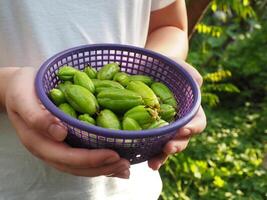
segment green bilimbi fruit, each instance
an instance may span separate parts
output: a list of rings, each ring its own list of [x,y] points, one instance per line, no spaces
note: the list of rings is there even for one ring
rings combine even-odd
[[[144,104],[154,109],[159,109],[160,107],[160,105],[157,97],[151,88],[144,83],[140,81],[130,81],[126,88],[135,92],[142,96],[143,100],[144,100]]]
[[[174,120],[174,116],[176,115],[176,111],[175,108],[168,104],[161,104],[160,107],[159,114],[160,118],[168,122],[170,122]]]
[[[143,104],[143,102],[142,97],[138,94],[132,91],[126,89],[110,88],[111,89],[101,91],[97,96],[97,100],[100,105],[105,108],[112,110],[112,111],[121,113],[126,111],[130,109],[135,106]]]
[[[73,67],[69,66],[68,66],[64,65],[66,66],[61,67],[58,72],[57,74],[60,80],[65,80],[63,81],[72,80],[74,75],[78,70]]]
[[[94,118],[93,118],[88,114],[81,114],[83,115],[79,115],[78,118],[79,120],[92,125],[96,125],[94,124],[96,123]]]
[[[140,106],[136,106],[129,110],[124,114],[124,118],[128,118],[126,117],[136,120],[138,124],[142,126],[142,125],[150,123],[158,119],[158,113],[152,109],[150,108],[148,108],[143,105],[138,105]]]
[[[97,77],[97,70],[94,68],[90,66],[88,66],[84,68],[84,72],[88,75],[89,78],[94,79]]]
[[[124,87],[119,83],[115,81],[109,80],[104,80],[92,79],[92,80],[94,84],[96,89],[95,88],[96,93],[98,93],[106,89],[116,88],[120,89],[124,89]]]
[[[57,107],[65,113],[75,118],[77,118],[77,116],[76,112],[72,107],[72,105],[71,107],[68,103],[65,103],[61,104]]]
[[[151,126],[148,126],[148,129],[161,128],[159,127],[167,126],[169,123],[161,119],[160,120],[154,121],[154,122],[149,125]]]
[[[49,91],[49,96],[53,103],[57,105],[57,106],[61,104],[66,102],[66,100],[63,92],[60,90],[56,88],[53,89]]]
[[[116,63],[110,63],[105,65],[98,71],[97,76],[97,78],[101,80],[112,80],[112,79],[117,72],[120,71],[120,68],[118,64]]]
[[[130,81],[140,81],[150,86],[153,82],[153,79],[151,77],[144,75],[132,75],[129,77]]]
[[[72,82],[70,81],[66,81],[57,85],[57,89],[61,90],[64,94],[65,91],[65,86],[68,85],[72,85]]]
[[[90,91],[83,87],[78,85],[67,85],[65,89],[65,96],[69,104],[77,111],[81,113],[89,113],[87,114],[92,115],[94,114],[98,111],[99,107],[98,103],[95,97]]]
[[[77,71],[74,75],[73,79],[74,83],[74,84],[79,85],[87,89],[91,92],[94,93],[95,91],[95,87],[92,81],[87,75],[85,72]]]
[[[122,86],[126,87],[129,82],[129,75],[127,73],[123,72],[118,72],[114,75],[113,80],[119,82]]]
[[[123,130],[142,130],[142,129],[139,124],[138,124],[136,120],[135,120],[131,118],[127,117],[123,119],[122,124]]]
[[[98,115],[96,121],[97,125],[101,127],[111,129],[120,130],[121,128],[120,122],[118,118],[111,110],[105,109],[101,111]]]
[[[164,84],[159,82],[156,82],[152,84],[151,87],[154,92],[160,99],[164,104],[168,104],[172,106],[176,109],[177,107],[177,103],[175,98],[171,90]]]

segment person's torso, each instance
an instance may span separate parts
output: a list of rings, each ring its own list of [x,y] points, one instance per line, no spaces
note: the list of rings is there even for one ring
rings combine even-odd
[[[151,0],[81,0],[77,1],[69,0],[37,0],[0,0],[0,67],[7,66],[31,66],[38,67],[45,59],[62,50],[80,45],[98,43],[114,43],[127,44],[139,46],[144,46],[146,41],[151,5]]]

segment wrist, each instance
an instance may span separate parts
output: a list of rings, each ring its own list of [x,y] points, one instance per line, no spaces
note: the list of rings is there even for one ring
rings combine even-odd
[[[8,86],[9,83],[10,85],[10,82],[13,76],[19,68],[17,67],[2,67],[4,68],[0,68],[0,111],[5,111],[6,107],[5,109],[6,102],[5,101],[6,93]]]

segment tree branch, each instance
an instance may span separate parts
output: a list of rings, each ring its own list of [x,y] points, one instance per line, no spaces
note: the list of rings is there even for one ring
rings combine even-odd
[[[198,22],[202,19],[208,7],[211,2],[211,0],[188,0],[187,6],[188,20],[188,31],[189,39],[191,38],[195,30],[195,27]]]

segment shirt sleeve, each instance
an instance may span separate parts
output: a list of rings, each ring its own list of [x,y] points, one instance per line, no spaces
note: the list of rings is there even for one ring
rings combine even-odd
[[[151,11],[153,11],[161,9],[169,5],[174,2],[176,1],[174,0],[152,0],[151,7]]]

